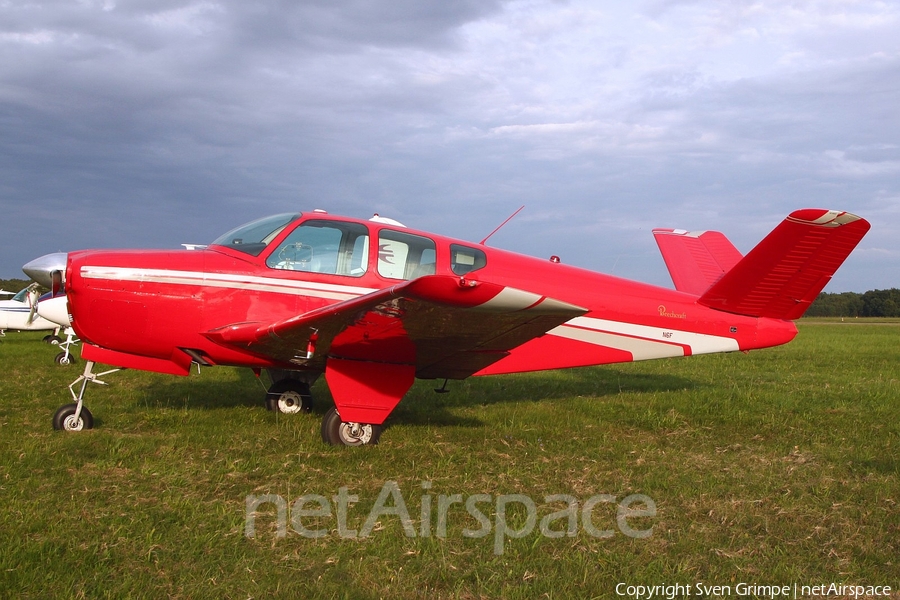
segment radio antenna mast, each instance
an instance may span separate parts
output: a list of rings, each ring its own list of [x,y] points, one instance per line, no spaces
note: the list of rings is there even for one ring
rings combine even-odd
[[[522,210],[524,209],[525,205],[523,205],[518,209],[498,226],[480,242],[480,245],[486,245],[487,240],[492,236],[511,220]]]

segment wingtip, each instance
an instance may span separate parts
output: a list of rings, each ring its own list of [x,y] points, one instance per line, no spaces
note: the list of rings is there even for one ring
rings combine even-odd
[[[688,231],[683,229],[663,228],[655,228],[651,230],[653,235],[685,235],[691,233]]]
[[[869,224],[866,220],[859,216],[849,212],[825,209],[806,208],[794,211],[786,218],[790,221],[803,224],[817,226],[833,228],[859,222],[868,228]]]

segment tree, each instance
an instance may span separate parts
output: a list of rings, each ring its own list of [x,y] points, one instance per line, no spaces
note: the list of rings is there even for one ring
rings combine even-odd
[[[854,292],[832,293],[821,293],[806,312],[805,316],[824,317],[900,317],[900,289],[892,288],[887,290],[871,290],[862,294]]]

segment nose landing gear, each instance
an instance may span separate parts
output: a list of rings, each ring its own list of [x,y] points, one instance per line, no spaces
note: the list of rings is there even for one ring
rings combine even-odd
[[[71,351],[71,346],[77,345],[80,340],[77,338],[72,328],[65,328],[66,340],[57,344],[64,350],[55,356],[55,363],[62,366],[67,366],[75,363],[76,360]]]
[[[82,375],[69,385],[70,392],[75,402],[61,406],[56,412],[53,418],[53,426],[55,430],[74,431],[79,431],[93,428],[93,418],[91,413],[84,405],[83,399],[87,384],[91,382],[101,385],[108,385],[99,378],[122,370],[117,368],[99,373],[93,373],[94,361],[88,361]],[[80,382],[81,386],[77,395],[74,388]]]

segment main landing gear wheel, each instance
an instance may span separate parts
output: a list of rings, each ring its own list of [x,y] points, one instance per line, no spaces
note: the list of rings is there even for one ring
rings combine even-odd
[[[343,422],[336,409],[332,407],[324,416],[321,427],[321,433],[324,442],[333,445],[359,446],[377,443],[382,431],[382,426],[371,424]]]
[[[56,364],[63,366],[73,365],[76,362],[74,357],[69,353],[67,351],[63,351],[56,355],[55,360]]]
[[[292,379],[284,379],[274,383],[268,390],[266,399],[267,409],[286,414],[308,413],[312,411],[312,398],[309,387],[306,383]]]
[[[63,340],[58,336],[54,334],[47,335],[43,338],[43,342],[54,345],[59,345]]]
[[[91,412],[83,405],[79,416],[76,420],[75,415],[77,408],[77,404],[72,403],[61,406],[56,412],[53,418],[53,426],[55,430],[74,431],[79,431],[93,428],[93,418]]]

